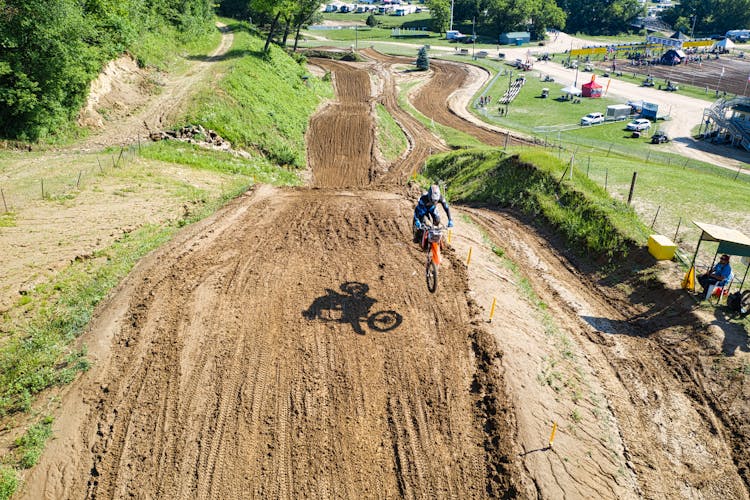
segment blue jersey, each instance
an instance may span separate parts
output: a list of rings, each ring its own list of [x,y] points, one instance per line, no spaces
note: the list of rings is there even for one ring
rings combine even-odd
[[[441,204],[447,216],[449,221],[452,220],[448,204],[444,197],[441,197],[435,204],[430,197],[429,192],[420,197],[414,212],[414,221],[422,223],[425,217],[429,215],[432,220],[437,224],[439,220],[439,216],[437,212],[437,203]]]

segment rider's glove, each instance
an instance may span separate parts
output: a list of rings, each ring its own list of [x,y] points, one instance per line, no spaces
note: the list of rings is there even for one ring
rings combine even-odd
[[[449,220],[447,226],[449,228],[455,227],[454,226],[453,221],[451,220]]]
[[[415,221],[415,227],[417,230],[421,229],[421,223],[419,221]]]

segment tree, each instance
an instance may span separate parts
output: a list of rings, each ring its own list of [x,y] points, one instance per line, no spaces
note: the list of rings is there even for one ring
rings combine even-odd
[[[276,32],[279,22],[282,18],[286,20],[288,26],[289,20],[293,15],[297,3],[292,0],[250,0],[251,11],[256,11],[272,19],[264,47],[264,52],[268,53],[270,45]]]
[[[747,27],[750,23],[750,0],[684,0],[679,4],[664,12],[662,16],[665,21],[674,25],[679,24],[684,27],[687,21],[690,25],[689,29],[685,30],[686,33],[692,33],[694,24],[696,33],[711,34],[723,34],[729,30]]]
[[[428,5],[433,24],[433,31],[443,33],[448,30],[450,19],[450,0],[428,0]]]
[[[429,70],[429,59],[426,47],[423,46],[419,49],[416,64],[417,69],[424,71]]]
[[[532,21],[530,30],[532,39],[538,40],[542,40],[546,38],[546,31],[550,28],[562,29],[565,25],[566,21],[566,14],[557,4],[554,0],[541,0],[531,14]]]
[[[628,30],[630,22],[644,13],[644,7],[636,0],[557,0],[558,4],[567,15],[566,30],[572,33],[579,32],[596,35],[605,34],[617,34]]]
[[[302,26],[309,22],[318,13],[319,5],[319,0],[299,0],[298,9],[294,14],[295,33],[295,38],[293,50],[296,51],[299,39],[300,39],[300,33]]]
[[[370,13],[366,20],[366,25],[370,27],[375,27],[379,24],[378,23],[377,19],[373,13]]]

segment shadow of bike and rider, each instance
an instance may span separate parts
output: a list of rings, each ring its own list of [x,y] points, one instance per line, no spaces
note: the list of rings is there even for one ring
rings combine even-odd
[[[326,288],[326,294],[315,299],[308,309],[302,312],[302,316],[310,320],[318,320],[328,322],[349,323],[357,334],[364,335],[363,321],[371,331],[386,332],[396,329],[403,322],[403,317],[395,311],[379,311],[371,314],[370,310],[378,300],[367,295],[369,288],[367,284],[356,282],[344,282],[339,287],[342,293]]]

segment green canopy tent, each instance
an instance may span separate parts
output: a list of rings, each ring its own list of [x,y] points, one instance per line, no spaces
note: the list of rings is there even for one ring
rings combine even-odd
[[[693,222],[702,232],[694,253],[689,272],[694,272],[694,268],[700,245],[704,241],[718,242],[719,244],[709,270],[715,265],[716,259],[719,254],[725,254],[750,258],[750,238],[737,230],[711,224],[693,221]],[[742,290],[750,268],[750,265],[746,269],[739,289]],[[695,285],[693,281],[693,292]]]

